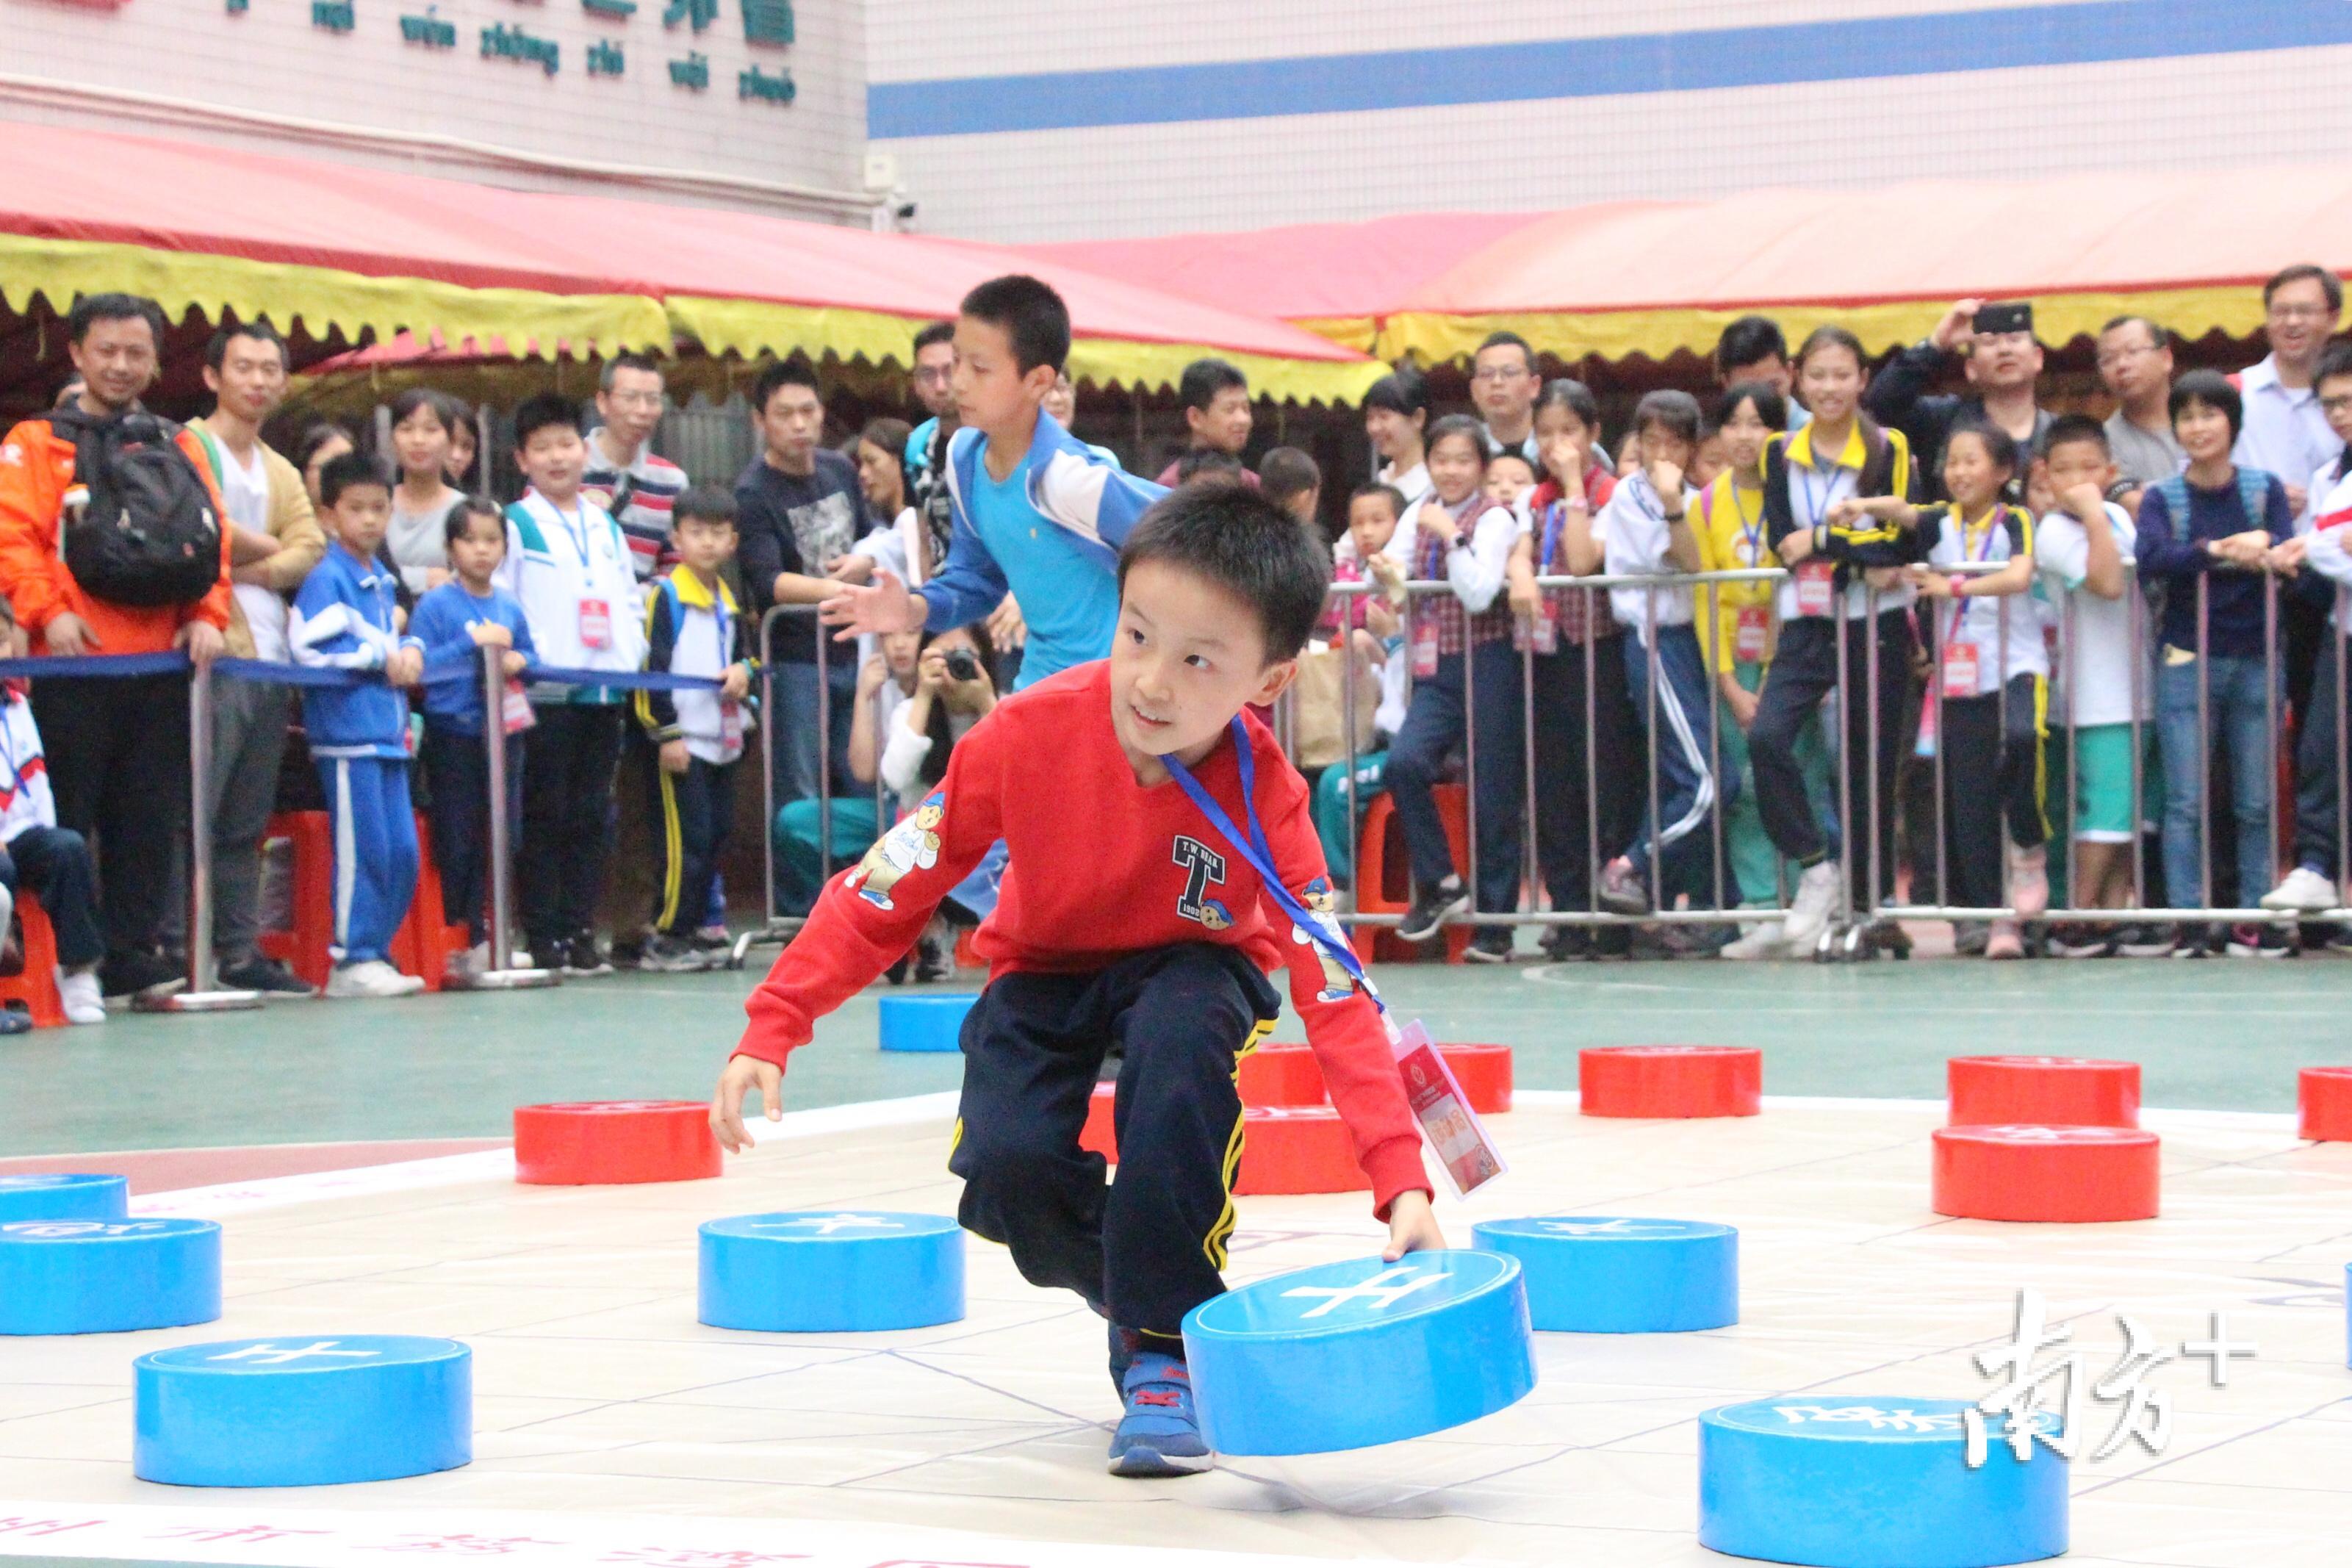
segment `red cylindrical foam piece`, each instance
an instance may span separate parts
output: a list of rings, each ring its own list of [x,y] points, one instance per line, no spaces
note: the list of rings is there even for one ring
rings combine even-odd
[[[2140,1067],[2126,1061],[2047,1056],[1998,1055],[1952,1058],[1948,1061],[1948,1125],[2061,1125],[2137,1128],[2140,1099]]]
[[[1115,1118],[1116,1083],[1101,1082],[1096,1085],[1090,1095],[1087,1112],[1079,1141],[1082,1150],[1101,1154],[1112,1164],[1118,1162]]]
[[[682,1100],[545,1104],[518,1108],[513,1114],[517,1181],[530,1184],[623,1184],[712,1178],[721,1174],[723,1156],[709,1121],[709,1105]]]
[[[2352,1142],[2352,1067],[2322,1067],[2302,1068],[2298,1074],[2299,1137],[2313,1141]]]
[[[1607,1117],[1666,1119],[1751,1116],[1760,1111],[1761,1053],[1758,1048],[1696,1046],[1643,1046],[1583,1049],[1579,1056],[1580,1106],[1584,1114]]]
[[[1310,1047],[1298,1042],[1265,1045],[1240,1059],[1238,1081],[1243,1105],[1252,1108],[1314,1107],[1328,1103],[1328,1090]]]
[[[1241,1194],[1297,1194],[1369,1191],[1371,1184],[1356,1161],[1353,1143],[1337,1111],[1329,1107],[1248,1109],[1244,1112],[1244,1142],[1234,1193]]]
[[[1933,1134],[1933,1208],[1938,1215],[2019,1222],[2074,1223],[2152,1219],[2159,1213],[2159,1140],[2153,1131],[2107,1127],[2024,1125],[1937,1128]]]
[[[1513,1058],[1511,1047],[1495,1044],[1440,1044],[1437,1050],[1454,1077],[1473,1111],[1481,1115],[1508,1112],[1511,1108],[1513,1082]]]

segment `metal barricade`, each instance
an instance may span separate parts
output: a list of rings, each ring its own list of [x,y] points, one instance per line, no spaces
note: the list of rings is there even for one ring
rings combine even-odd
[[[517,967],[512,961],[512,825],[509,816],[509,739],[503,716],[508,684],[502,658],[509,649],[496,645],[481,647],[489,863],[489,967],[444,976],[444,989],[494,991],[536,988],[558,984],[560,973],[541,965],[541,954],[532,954],[534,967]],[[439,911],[427,910],[426,918],[439,919]]]
[[[772,647],[774,627],[788,616],[805,616],[816,624],[814,665],[819,699],[817,703],[819,765],[817,769],[818,842],[821,866],[829,878],[833,860],[830,668],[834,653],[832,629],[819,623],[817,604],[773,605],[761,616],[759,629],[760,679],[762,733],[761,739],[761,838],[763,854],[763,920],[760,927],[737,934],[730,951],[729,968],[740,968],[752,946],[785,944],[805,921],[805,916],[780,914],[776,872],[777,853],[775,752],[781,739],[782,721],[775,700],[775,662]]]

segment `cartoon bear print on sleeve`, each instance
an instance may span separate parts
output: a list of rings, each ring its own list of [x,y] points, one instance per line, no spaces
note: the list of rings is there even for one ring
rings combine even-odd
[[[903,819],[869,848],[853,877],[859,897],[885,911],[896,909],[889,894],[898,882],[912,870],[930,868],[937,864],[941,843],[940,827],[944,820],[944,794],[936,790],[921,802],[915,812]]]

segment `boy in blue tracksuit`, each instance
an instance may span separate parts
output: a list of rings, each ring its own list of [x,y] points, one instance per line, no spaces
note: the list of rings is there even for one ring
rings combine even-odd
[[[418,598],[409,628],[421,642],[427,668],[421,691],[425,734],[420,754],[429,784],[433,856],[443,885],[443,920],[467,924],[469,950],[449,961],[453,973],[480,973],[490,966],[486,906],[490,879],[488,730],[480,648],[499,647],[508,687],[499,720],[505,733],[506,818],[519,825],[525,752],[523,732],[533,718],[518,678],[536,653],[523,605],[491,580],[506,554],[507,525],[502,508],[486,497],[467,496],[453,506],[443,527],[454,578]]]
[[[395,630],[395,574],[375,559],[391,517],[391,481],[374,460],[352,452],[326,464],[319,486],[331,544],[295,596],[289,637],[298,666],[381,673],[383,679],[348,687],[306,687],[303,706],[308,739],[329,803],[334,831],[334,969],[325,993],[330,998],[395,997],[423,989],[423,979],[399,973],[388,961],[389,945],[410,906],[419,866],[407,779],[408,707],[404,689],[423,673],[423,644]]]
[[[955,330],[954,395],[961,426],[949,439],[945,475],[953,501],[953,533],[944,566],[916,594],[885,571],[868,586],[846,586],[823,608],[842,637],[904,630],[944,631],[984,618],[1011,593],[1026,622],[1027,638],[1016,689],[1108,654],[1118,612],[1117,556],[1128,532],[1166,489],[1122,471],[1116,460],[1072,437],[1042,406],[1069,351],[1070,327],[1066,307],[1051,287],[1014,274],[983,283],[964,298]]]

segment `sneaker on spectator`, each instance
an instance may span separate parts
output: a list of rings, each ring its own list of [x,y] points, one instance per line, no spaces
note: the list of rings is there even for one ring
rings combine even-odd
[[[488,972],[492,962],[488,942],[485,942],[449,954],[445,966],[444,982],[456,981]]]
[[[644,942],[637,966],[646,971],[667,973],[700,972],[709,967],[709,956],[687,940],[658,931]]]
[[[2276,925],[2239,924],[2231,928],[2224,950],[2229,956],[2274,959],[2287,957],[2291,952],[2287,934]]]
[[[1658,961],[1717,958],[1723,945],[1722,928],[1683,922],[1636,927],[1633,939],[1632,956],[1637,959]]]
[[[12,1002],[0,1006],[0,1037],[29,1034],[35,1026],[29,1014],[23,1009],[23,1005]]]
[[[1953,944],[1956,956],[1984,956],[1990,939],[1990,929],[1987,923],[1979,921],[1953,921]]]
[[[57,984],[61,1007],[69,1024],[77,1025],[94,1025],[106,1023],[106,1011],[96,971],[87,968],[71,973],[61,966],[57,973]]]
[[[1823,933],[1836,902],[1840,872],[1837,861],[1825,859],[1802,871],[1784,927],[1784,934],[1792,950],[1801,952],[1810,952]]]
[[[256,992],[264,995],[312,996],[317,989],[295,974],[278,960],[257,954],[245,962],[222,967],[218,974],[219,982],[227,989]]]
[[[593,933],[582,931],[562,945],[562,972],[572,976],[597,976],[614,973],[614,964],[600,952]]]
[[[1591,929],[1591,956],[1594,961],[1622,960],[1631,957],[1633,927],[1622,924],[1611,924]]]
[[[2118,932],[2111,928],[2102,928],[2083,923],[2067,922],[2053,926],[2050,938],[2050,951],[2055,956],[2066,959],[2085,959],[2111,956],[2117,951]]]
[[[609,961],[614,967],[623,969],[652,968],[646,961],[652,945],[651,934],[617,935],[609,951]]]
[[[1784,921],[1779,918],[1755,922],[1744,934],[1723,946],[1718,956],[1731,961],[1759,961],[1782,958],[1791,955]]]
[[[152,952],[130,952],[108,955],[99,971],[102,994],[107,996],[131,996],[172,986],[184,986],[186,979],[184,970]]]
[[[2025,957],[2020,922],[2011,919],[2000,919],[1990,923],[1983,956],[1989,960],[2017,960]]]
[[[2047,848],[2043,844],[2025,848],[2013,845],[2007,846],[2007,856],[2011,876],[2011,902],[2021,920],[2034,920],[2047,910],[2050,891],[2047,872]]]
[[[331,972],[324,994],[331,999],[374,999],[404,996],[423,991],[425,984],[423,978],[403,974],[388,963],[379,960],[367,960],[338,966]]]
[[[2260,906],[2264,909],[2285,911],[2323,912],[2341,906],[2337,889],[2331,880],[2321,872],[2306,867],[2298,867],[2286,876],[2277,887],[2261,898]]]
[[[2183,960],[2200,959],[2210,955],[2217,948],[2213,928],[2203,922],[2184,922],[2178,928],[2179,937],[2178,943],[2171,951],[2170,956]]]
[[[1580,962],[1594,957],[1595,944],[1592,932],[1582,926],[1557,925],[1547,928],[1538,943],[1539,952],[1547,961],[1554,963]]]
[[[1459,876],[1450,875],[1435,887],[1419,890],[1397,931],[1400,940],[1416,943],[1427,942],[1436,935],[1444,919],[1467,910],[1471,899]]]
[[[2175,952],[2180,942],[2177,928],[2166,922],[2140,922],[2124,927],[2118,935],[2116,945],[2118,954],[2127,957],[2145,958],[2168,956]]]
[[[1470,943],[1465,948],[1463,955],[1465,963],[1509,963],[1513,957],[1513,932],[1511,928],[1491,926],[1478,928]]]
[[[698,928],[688,940],[699,951],[731,956],[733,935],[726,926],[720,925]]]
[[[1634,915],[1651,913],[1652,905],[1648,891],[1635,874],[1629,857],[1620,856],[1612,859],[1603,868],[1598,893],[1599,900],[1603,908],[1618,913]]]

